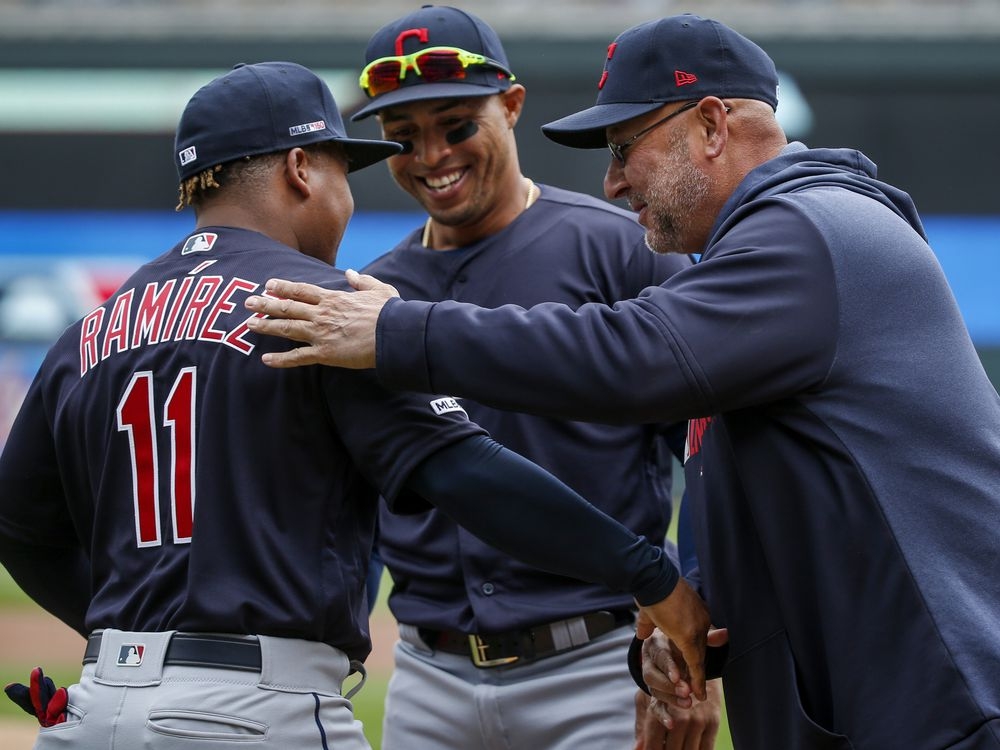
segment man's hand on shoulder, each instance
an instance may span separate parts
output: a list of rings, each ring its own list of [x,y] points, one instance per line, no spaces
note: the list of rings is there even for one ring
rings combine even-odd
[[[266,295],[249,296],[244,304],[247,309],[257,313],[246,325],[255,333],[277,336],[306,344],[286,351],[265,353],[261,359],[268,367],[283,368],[319,364],[356,369],[374,368],[375,364],[375,333],[379,315],[387,300],[398,295],[397,289],[372,277],[350,270],[346,272],[347,281],[358,291],[352,292],[329,290],[309,283],[272,279],[266,283]]]

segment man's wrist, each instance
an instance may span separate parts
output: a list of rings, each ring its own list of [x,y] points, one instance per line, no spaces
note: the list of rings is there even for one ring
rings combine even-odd
[[[398,298],[390,298],[381,309],[375,327],[375,365],[377,377],[382,384],[394,389],[432,392],[425,346],[427,322],[435,303],[419,301],[404,301]]]

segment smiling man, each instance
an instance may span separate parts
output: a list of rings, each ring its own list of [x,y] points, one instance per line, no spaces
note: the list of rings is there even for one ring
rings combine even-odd
[[[387,162],[393,178],[428,214],[426,222],[365,270],[394,285],[404,298],[429,301],[459,300],[491,307],[559,302],[575,307],[594,300],[609,304],[632,297],[692,264],[686,257],[657,257],[645,247],[642,229],[627,212],[590,197],[532,181],[520,170],[515,131],[526,97],[495,31],[479,17],[455,8],[427,6],[381,27],[369,41],[360,83],[370,100],[353,118],[378,117],[384,138],[403,144],[403,151]],[[545,573],[478,541],[436,509],[410,517],[391,513],[382,508],[378,549],[395,582],[389,603],[402,632],[386,705],[383,747],[387,750],[487,750],[493,748],[594,749],[630,746],[633,733],[633,687],[624,659],[632,634],[632,602],[607,588]],[[685,428],[671,425],[591,425],[506,412],[463,399],[462,406],[497,439],[544,466],[634,531],[662,541],[671,517],[671,451],[681,454]],[[711,748],[720,719],[718,700],[690,712],[680,711],[666,747]],[[657,747],[666,728],[652,725]],[[479,657],[480,644],[487,645],[486,659]]]

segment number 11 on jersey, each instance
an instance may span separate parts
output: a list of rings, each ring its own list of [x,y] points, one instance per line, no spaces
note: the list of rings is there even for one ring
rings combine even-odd
[[[155,398],[153,373],[149,371],[135,372],[117,407],[117,431],[127,433],[130,448],[137,547],[158,546],[163,543],[160,524],[159,473],[160,459],[156,436],[157,403]],[[195,420],[196,367],[185,367],[178,373],[162,407],[162,424],[170,430],[170,499],[174,543],[189,543],[192,535],[195,488],[194,484],[196,447]]]

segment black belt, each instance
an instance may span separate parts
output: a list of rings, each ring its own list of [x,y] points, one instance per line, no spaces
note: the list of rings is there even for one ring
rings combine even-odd
[[[606,611],[601,610],[577,617],[540,625],[527,629],[487,634],[470,634],[448,630],[418,629],[421,638],[431,649],[448,653],[469,656],[477,667],[494,667],[544,658],[584,644],[627,624],[634,624],[636,614],[630,610]],[[564,634],[570,623],[575,627],[570,644]]]
[[[167,646],[164,665],[185,666],[201,666],[259,672],[262,664],[259,641],[219,635],[175,633]],[[84,664],[97,662],[101,647],[102,633],[98,632],[89,636],[83,660]]]

